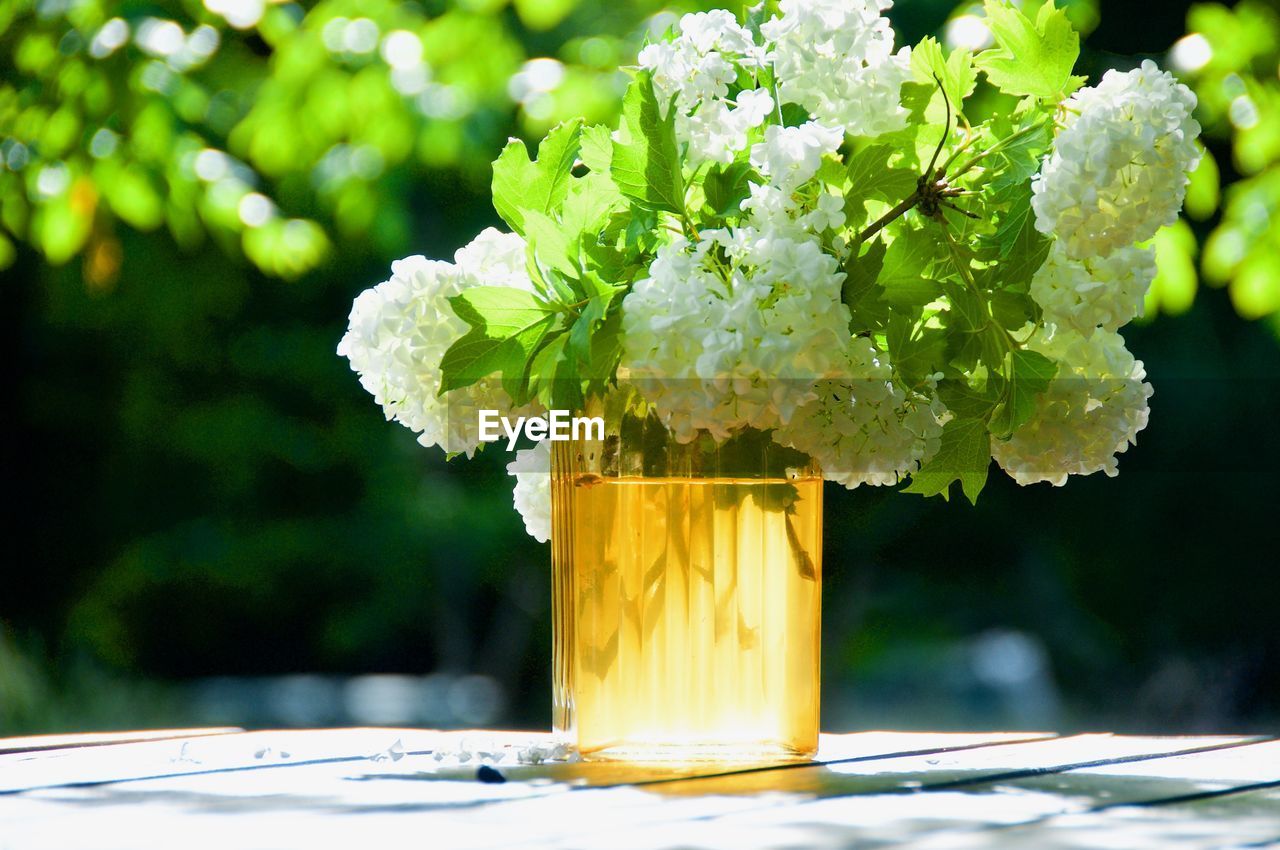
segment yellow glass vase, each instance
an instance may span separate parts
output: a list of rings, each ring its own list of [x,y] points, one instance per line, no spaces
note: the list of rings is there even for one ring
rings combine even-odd
[[[807,456],[772,443],[767,433],[749,431],[718,444],[707,435],[682,445],[640,403],[633,401],[592,408],[605,417],[605,438],[552,443],[554,671],[554,724],[557,734],[589,759],[750,761],[811,758],[817,749],[819,720],[822,476]]]

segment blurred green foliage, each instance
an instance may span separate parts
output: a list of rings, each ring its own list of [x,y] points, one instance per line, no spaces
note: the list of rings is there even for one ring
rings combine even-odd
[[[1238,313],[1247,320],[1268,317],[1280,333],[1280,262],[1280,84],[1280,8],[1263,0],[1244,0],[1232,7],[1216,3],[1196,4],[1187,15],[1188,34],[1172,46],[1168,59],[1171,65],[1198,94],[1198,112],[1210,153],[1192,178],[1184,213],[1195,228],[1184,222],[1162,233],[1157,242],[1161,272],[1148,297],[1148,307],[1171,314],[1183,313],[1191,306],[1197,286],[1197,258],[1204,282],[1212,286],[1225,286]],[[1194,236],[1204,235],[1203,251]]]
[[[570,115],[609,121],[625,81],[615,67],[672,20],[655,0],[456,0],[272,3],[249,0],[0,0],[0,263],[13,332],[1,336],[16,413],[0,421],[8,488],[18,505],[5,515],[12,556],[0,576],[0,732],[181,721],[153,686],[125,679],[316,671],[484,671],[509,685],[513,722],[546,723],[549,643],[547,551],[527,538],[511,503],[501,454],[447,464],[383,418],[334,351],[352,298],[406,253],[446,256],[495,218],[488,194],[489,165],[508,135],[536,136]],[[1161,272],[1148,312],[1168,315],[1131,334],[1157,388],[1152,423],[1114,481],[1093,477],[1060,491],[993,484],[979,509],[931,505],[878,490],[828,491],[825,684],[839,695],[878,671],[932,681],[900,663],[902,647],[941,646],[997,624],[1037,634],[1070,692],[1077,725],[1124,725],[1105,711],[1150,710],[1146,729],[1280,714],[1280,636],[1275,632],[1271,473],[1280,469],[1269,425],[1280,416],[1280,358],[1273,335],[1239,316],[1277,315],[1280,91],[1275,14],[1257,0],[1226,7],[1147,4],[1074,0],[1066,6],[1087,40],[1081,70],[1092,75],[1162,53],[1188,31],[1202,34],[1212,58],[1182,75],[1199,91],[1210,159],[1196,176],[1185,221],[1158,236]],[[950,31],[972,9],[949,0],[900,0],[892,13],[903,43]],[[1194,678],[1178,692],[1225,694],[1209,714],[1178,706],[1142,683],[1181,657],[1220,678]],[[863,722],[833,712],[835,726]]]
[[[538,135],[563,118],[581,114],[596,122],[612,117],[624,82],[616,67],[635,52],[636,26],[658,4],[638,1],[586,8],[577,0],[405,4],[388,0],[327,0],[310,6],[245,0],[149,4],[7,0],[0,10],[0,219],[7,233],[0,242],[0,266],[14,262],[14,239],[28,242],[55,266],[81,256],[86,284],[109,288],[125,261],[119,230],[163,231],[186,251],[210,239],[231,256],[243,256],[267,275],[293,279],[316,268],[338,245],[366,244],[381,255],[408,244],[417,187],[411,177],[423,169],[445,170],[474,189],[487,184],[487,167],[509,128],[513,105],[518,107],[520,130]],[[541,42],[556,47],[554,54],[529,58]]]

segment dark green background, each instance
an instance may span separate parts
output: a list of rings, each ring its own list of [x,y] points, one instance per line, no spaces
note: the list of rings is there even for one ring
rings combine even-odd
[[[449,464],[381,414],[334,351],[354,295],[385,277],[390,260],[413,252],[443,258],[496,218],[488,201],[486,164],[507,136],[538,129],[500,101],[474,115],[449,159],[404,158],[370,182],[375,209],[360,227],[344,227],[344,208],[296,189],[288,174],[268,179],[289,213],[321,221],[333,246],[315,269],[289,280],[264,275],[225,238],[180,248],[168,232],[108,222],[124,260],[109,286],[91,286],[81,258],[55,267],[21,237],[2,289],[13,325],[2,336],[10,405],[4,417],[7,553],[0,575],[0,733],[253,719],[202,715],[191,703],[189,682],[213,676],[453,672],[490,674],[507,687],[503,725],[546,726],[550,716],[549,550],[527,538],[512,505],[503,452]],[[824,676],[826,728],[1045,726],[1157,731],[1273,730],[1280,715],[1280,560],[1277,556],[1280,358],[1275,319],[1242,319],[1226,289],[1204,287],[1190,311],[1129,328],[1125,336],[1155,385],[1150,426],[1121,461],[1121,477],[1073,479],[1066,488],[1020,488],[997,471],[977,507],[871,489],[826,491]],[[1187,4],[1103,1],[1080,66],[1094,81],[1106,67],[1164,53],[1187,29]],[[529,55],[561,55],[578,36],[611,32],[634,50],[639,21],[656,5],[571,3],[567,17],[545,30],[500,7],[490,17]],[[902,42],[939,30],[953,3],[901,0],[892,12]],[[249,101],[256,81],[226,49],[225,84]],[[1209,134],[1225,183],[1233,183],[1231,127]],[[20,18],[0,38],[5,56],[39,26]],[[982,666],[1008,654],[1026,676],[1005,681]],[[264,69],[276,48],[247,36],[237,43]],[[32,85],[5,58],[0,68],[17,89]],[[202,14],[198,5],[170,4],[173,17]],[[123,53],[111,72],[127,79],[131,58]],[[154,6],[124,4],[122,14],[158,13]],[[1201,241],[1220,219],[1192,222]],[[453,4],[427,3],[428,18]],[[404,132],[433,133],[428,120]]]

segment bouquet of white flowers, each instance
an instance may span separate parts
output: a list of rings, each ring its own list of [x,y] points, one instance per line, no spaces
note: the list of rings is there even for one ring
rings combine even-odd
[[[1079,38],[1053,0],[1025,13],[1005,0],[985,0],[991,48],[946,52],[932,37],[896,51],[885,0],[782,0],[744,22],[724,10],[685,15],[673,32],[639,52],[617,128],[570,122],[551,129],[532,160],[523,142],[512,140],[493,165],[493,204],[513,233],[486,230],[447,263],[411,256],[392,265],[392,277],[357,298],[340,350],[388,414],[420,434],[420,443],[471,456],[481,443],[477,411],[577,410],[625,383],[642,395],[676,440],[717,439],[753,428],[816,459],[827,478],[851,487],[909,482],[904,492],[947,496],[953,481],[975,500],[993,459],[1021,485],[1116,469],[1116,460],[1147,422],[1151,385],[1116,331],[1138,314],[1157,267],[1148,240],[1177,217],[1198,152],[1193,94],[1149,61],[1129,72],[1109,71],[1095,88],[1073,74]],[[548,452],[542,445],[513,461],[517,506],[539,540],[549,533]]]

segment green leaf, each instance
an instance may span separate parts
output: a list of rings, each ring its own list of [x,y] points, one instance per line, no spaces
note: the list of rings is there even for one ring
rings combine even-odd
[[[612,379],[622,354],[622,313],[619,309],[609,313],[592,335],[590,360],[583,372],[597,386],[602,389],[603,383]]]
[[[1045,391],[1056,374],[1058,367],[1056,362],[1037,352],[1021,349],[1011,353],[1004,400],[991,419],[991,433],[999,438],[1006,438],[1032,418],[1036,409],[1036,397]]]
[[[721,217],[739,216],[741,212],[741,203],[750,196],[750,184],[762,182],[760,176],[747,162],[734,162],[727,165],[716,164],[708,172],[703,184],[707,203],[714,215]]]
[[[543,269],[552,269],[572,278],[578,278],[581,274],[577,253],[577,246],[570,243],[570,235],[567,230],[540,211],[530,209],[521,211],[524,218],[525,233],[534,256]]]
[[[559,333],[548,340],[534,356],[530,370],[529,392],[531,397],[536,397],[543,406],[552,409],[580,410],[583,404],[581,381],[577,375],[570,357],[566,353],[569,335],[565,333]]]
[[[986,327],[988,319],[982,299],[971,287],[953,280],[944,280],[941,285],[950,305],[948,325],[970,333],[979,331]]]
[[[1050,123],[1042,122],[1036,128],[1007,144],[992,155],[995,166],[995,174],[987,185],[992,193],[999,194],[1009,191],[1014,187],[1028,182],[1040,169],[1043,155],[1047,152],[1051,142]]]
[[[904,227],[898,231],[886,251],[879,281],[884,290],[884,298],[891,306],[908,310],[921,307],[942,295],[941,285],[926,274],[926,270],[936,255],[938,245],[936,240],[924,229],[914,230]]]
[[[655,93],[650,72],[642,69],[636,76],[624,95],[622,125],[626,141],[613,140],[611,168],[613,179],[620,192],[644,208],[684,214],[684,185],[674,127],[674,112],[669,109],[664,119]]]
[[[993,275],[999,286],[1025,289],[1036,271],[1040,268],[1048,254],[1051,244],[1049,238],[1039,232],[1035,227],[1034,213],[1031,206],[1031,188],[1029,182],[1015,187],[1005,194],[1013,196],[1005,212],[1000,216],[996,233],[984,239],[985,244],[996,249],[999,259]]]
[[[974,388],[964,378],[959,379],[945,379],[939,382],[937,392],[939,397],[953,415],[962,419],[973,419],[986,421],[1000,400],[997,390],[997,381],[990,381],[981,389]]]
[[[928,119],[941,122],[946,116],[941,94],[937,92],[937,81],[941,80],[941,88],[949,102],[953,116],[962,111],[963,101],[973,93],[977,79],[977,73],[971,52],[966,49],[954,49],[948,57],[944,57],[940,44],[932,36],[927,36],[911,51],[911,66],[915,80],[920,83],[934,86],[935,94],[927,111]]]
[[[896,313],[890,316],[886,333],[886,343],[893,367],[899,378],[909,387],[919,387],[945,363],[949,334],[942,328],[917,328],[915,319]]]
[[[963,492],[974,505],[985,484],[991,459],[990,438],[984,421],[973,418],[955,418],[944,427],[938,452],[934,457],[912,476],[910,484],[901,491],[926,496],[942,495],[947,501],[951,484],[956,481],[960,481]]]
[[[510,139],[493,165],[492,193],[495,210],[515,231],[524,234],[524,210],[546,213],[556,210],[564,200],[568,191],[572,168],[579,152],[582,129],[581,118],[554,127],[539,145],[537,161],[531,161],[524,143],[517,139]]]
[[[1006,0],[984,0],[986,21],[995,41],[996,47],[980,52],[975,59],[977,66],[985,72],[989,81],[1006,93],[1055,100],[1059,100],[1080,86],[1084,80],[1071,74],[1079,54],[1079,35],[1073,28],[1065,12],[1055,7],[1054,0],[1045,0],[1034,22]]]
[[[610,171],[613,141],[610,129],[604,125],[592,125],[585,127],[582,131],[581,144],[579,156],[582,161],[591,172],[608,175]]]
[[[855,334],[876,329],[886,323],[889,316],[887,306],[882,299],[884,291],[878,280],[883,268],[886,248],[882,240],[873,240],[858,254],[851,255],[844,265],[845,279],[842,285],[841,299],[848,307],[851,314],[850,333]]]
[[[851,226],[859,226],[867,222],[867,202],[877,200],[892,205],[904,200],[915,190],[918,176],[915,171],[905,168],[889,166],[889,159],[896,149],[890,145],[880,144],[864,148],[849,157],[847,168],[849,188],[845,198],[845,212]]]
[[[553,307],[527,291],[506,287],[480,286],[448,299],[456,314],[472,328],[446,351],[441,363],[443,375],[441,393],[469,385],[489,375],[500,374],[509,393],[519,401],[519,390],[525,380],[530,359],[561,316]]]
[[[1039,307],[1027,292],[1000,289],[990,295],[990,308],[993,319],[1004,328],[1011,331],[1021,330],[1028,322],[1037,323],[1040,317]]]
[[[571,327],[568,335],[570,350],[574,357],[582,361],[589,361],[591,356],[591,340],[596,328],[603,320],[618,290],[612,290],[588,299],[581,312]]]

